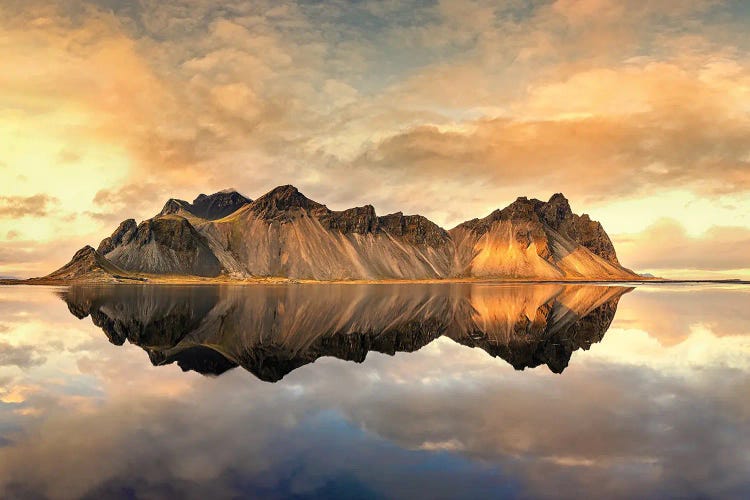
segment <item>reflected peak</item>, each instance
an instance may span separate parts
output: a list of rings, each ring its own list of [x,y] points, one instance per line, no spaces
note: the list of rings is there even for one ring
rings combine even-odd
[[[75,317],[91,316],[93,323],[102,329],[113,344],[122,345],[126,340],[146,350],[154,366],[176,363],[183,369],[216,376],[240,365],[264,381],[278,381],[293,370],[326,356],[362,363],[370,351],[391,354],[416,351],[443,335],[467,347],[478,347],[494,357],[501,357],[518,370],[545,365],[554,373],[562,373],[576,349],[586,349],[602,339],[614,317],[620,296],[632,288],[607,286],[549,284],[539,285],[499,285],[439,284],[379,285],[330,284],[296,286],[196,287],[115,286],[103,287],[72,287],[60,293]]]

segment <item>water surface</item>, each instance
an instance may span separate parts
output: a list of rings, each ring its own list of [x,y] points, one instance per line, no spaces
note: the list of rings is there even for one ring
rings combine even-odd
[[[750,330],[749,289],[736,286],[653,286],[408,284],[400,285],[295,285],[235,287],[139,286],[51,288],[0,287],[0,498],[234,498],[238,497],[323,498],[342,495],[359,498],[551,497],[747,497],[750,492]]]

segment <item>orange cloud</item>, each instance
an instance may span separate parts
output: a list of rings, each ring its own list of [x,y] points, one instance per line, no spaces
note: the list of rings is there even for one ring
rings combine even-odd
[[[710,1],[618,2],[611,0],[561,0],[544,4],[446,1],[405,9],[397,3],[328,5],[231,2],[231,8],[217,9],[207,0],[153,2],[134,5],[86,3],[79,5],[36,0],[0,6],[0,127],[0,178],[14,190],[3,195],[28,198],[40,193],[61,200],[57,211],[35,214],[40,223],[24,228],[7,219],[0,221],[0,234],[16,234],[21,240],[50,240],[61,232],[104,236],[119,218],[151,216],[169,196],[191,199],[196,193],[234,186],[248,193],[260,193],[277,184],[291,183],[339,208],[372,203],[382,212],[401,210],[421,213],[449,225],[498,207],[522,194],[543,197],[559,190],[585,203],[648,195],[669,187],[703,194],[744,193],[750,188],[750,116],[750,75],[743,32],[732,22],[730,7]]]
[[[743,227],[714,226],[702,234],[695,236],[688,234],[683,225],[675,219],[664,219],[644,229],[641,233],[628,235],[615,235],[614,240],[620,256],[627,259],[628,264],[638,269],[659,270],[668,270],[673,269],[719,271],[724,270],[750,270],[750,255],[747,251],[750,246],[750,229]]]
[[[30,216],[37,217],[42,217],[47,215],[51,204],[59,203],[57,199],[51,196],[44,194],[39,194],[28,197],[16,196],[0,196],[0,218],[17,218]]]

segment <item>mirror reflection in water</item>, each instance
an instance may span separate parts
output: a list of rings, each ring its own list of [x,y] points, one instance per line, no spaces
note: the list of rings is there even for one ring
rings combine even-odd
[[[89,316],[116,346],[128,341],[145,349],[154,365],[177,363],[181,368],[215,376],[239,365],[264,381],[275,382],[297,368],[325,356],[360,362],[372,351],[390,354],[416,351],[443,335],[466,347],[479,348],[510,363],[516,370],[544,365],[557,374],[566,368],[573,352],[601,341],[615,315],[619,298],[632,289],[618,286],[566,285],[469,285],[465,284],[409,285],[322,285],[227,287],[151,287],[147,286],[73,287],[59,293],[77,318]]]

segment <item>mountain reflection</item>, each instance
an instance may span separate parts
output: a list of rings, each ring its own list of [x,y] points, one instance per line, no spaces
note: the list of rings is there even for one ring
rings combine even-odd
[[[192,287],[132,286],[72,287],[59,293],[73,315],[81,319],[90,316],[114,345],[122,345],[126,340],[145,349],[154,365],[177,363],[182,369],[215,376],[240,365],[263,381],[275,382],[299,367],[326,355],[362,363],[370,350],[390,354],[416,351],[443,335],[466,347],[477,347],[510,363],[516,370],[544,365],[557,374],[566,368],[573,352],[601,341],[615,315],[619,298],[632,288],[608,286],[550,284],[536,285],[425,284],[393,285],[329,284],[237,287],[197,286]]]

